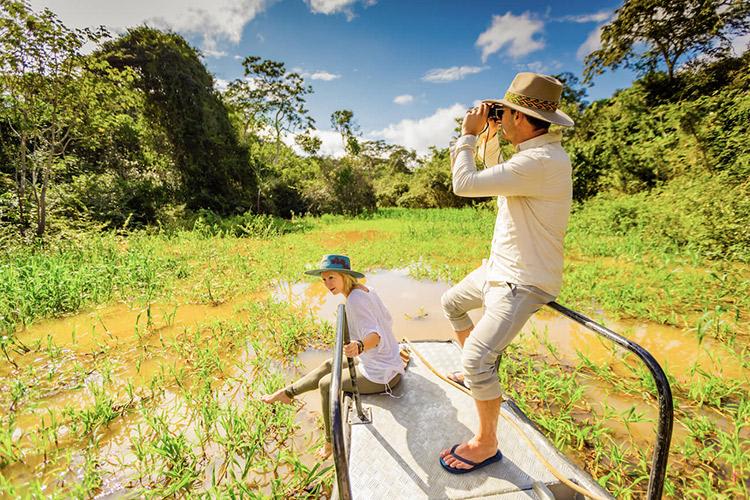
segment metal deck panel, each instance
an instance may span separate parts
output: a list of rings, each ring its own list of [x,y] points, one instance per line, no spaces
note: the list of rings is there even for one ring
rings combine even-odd
[[[470,438],[478,423],[473,398],[439,379],[413,353],[407,372],[394,392],[394,397],[385,394],[362,396],[363,405],[371,408],[374,423],[351,426],[349,467],[353,499],[407,499],[536,498],[531,489],[534,482],[542,482],[555,492],[556,498],[575,498],[573,492],[557,480],[538,459],[513,427],[500,417],[498,427],[498,437],[504,460],[469,474],[456,475],[445,472],[438,461],[439,450]],[[571,463],[524,417],[513,403],[505,401],[501,407],[501,412],[516,422],[550,462],[568,478],[602,496],[612,498],[583,471]],[[441,373],[460,369],[460,350],[456,344],[447,342],[418,342],[414,347]]]

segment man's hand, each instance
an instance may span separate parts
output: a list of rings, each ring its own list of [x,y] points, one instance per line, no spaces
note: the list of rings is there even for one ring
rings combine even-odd
[[[488,119],[489,107],[486,103],[483,103],[478,107],[473,108],[468,111],[464,118],[462,126],[462,135],[479,135],[487,124]]]
[[[359,355],[359,347],[357,343],[355,342],[351,342],[343,346],[343,351],[346,357],[352,358],[355,357]]]

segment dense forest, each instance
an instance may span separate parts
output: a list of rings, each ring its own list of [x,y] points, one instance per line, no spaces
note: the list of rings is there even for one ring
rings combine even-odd
[[[331,114],[331,126],[341,134],[347,153],[342,159],[319,155],[320,140],[309,132],[315,127],[304,102],[313,89],[283,63],[248,54],[242,62],[245,76],[218,90],[198,51],[177,34],[140,26],[114,37],[102,29],[69,29],[51,11],[35,12],[23,1],[3,1],[0,36],[0,245],[26,244],[78,230],[119,230],[194,224],[197,219],[246,221],[257,215],[286,218],[302,214],[355,214],[383,207],[455,207],[475,202],[451,194],[448,149],[435,148],[424,158],[401,146],[361,139],[353,112],[344,108]],[[576,127],[565,131],[565,146],[573,158],[576,210],[589,209],[606,231],[641,231],[657,244],[691,248],[704,257],[750,261],[750,150],[745,129],[750,121],[750,54],[734,55],[730,40],[749,31],[748,3],[686,0],[659,7],[654,2],[627,0],[602,33],[602,47],[587,57],[585,75],[557,74],[566,84],[563,107],[576,121]],[[587,102],[586,87],[598,73],[622,66],[637,70],[640,78],[608,99]],[[290,147],[288,137],[296,137],[296,148]]]

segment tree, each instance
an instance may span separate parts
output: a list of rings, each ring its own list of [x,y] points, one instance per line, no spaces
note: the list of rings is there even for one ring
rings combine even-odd
[[[344,109],[335,111],[331,114],[331,124],[334,130],[338,131],[341,135],[345,150],[349,154],[355,156],[359,154],[361,148],[356,136],[359,130],[358,124],[354,120],[353,111]]]
[[[299,145],[302,150],[309,155],[317,155],[322,145],[322,141],[321,138],[312,134],[311,131],[306,131],[308,132],[302,134],[298,134],[295,138],[295,142]]]
[[[226,108],[214,86],[214,79],[200,60],[198,52],[179,35],[141,26],[130,30],[120,38],[103,44],[100,55],[114,68],[133,68],[139,76],[135,83],[147,98],[146,112],[151,120],[159,124],[169,137],[181,183],[180,195],[189,209],[207,208],[224,214],[242,212],[252,207],[252,195],[256,187],[256,180],[252,170],[254,163],[246,147],[240,145]]]
[[[47,8],[39,14],[34,13],[25,1],[3,0],[0,15],[0,82],[2,90],[2,113],[7,126],[15,140],[15,153],[13,157],[20,232],[23,236],[31,223],[30,216],[33,205],[36,219],[36,236],[43,237],[47,224],[47,197],[55,167],[60,164],[73,137],[77,125],[86,120],[87,110],[85,104],[90,88],[83,84],[86,80],[81,76],[89,72],[80,50],[88,43],[96,44],[108,34],[104,29],[69,29]]]
[[[253,132],[262,136],[270,132],[275,142],[275,153],[269,165],[275,168],[280,158],[284,133],[293,133],[300,129],[312,129],[315,121],[308,115],[308,111],[305,107],[305,95],[312,93],[312,87],[304,85],[304,79],[297,73],[287,71],[284,63],[270,60],[264,60],[256,56],[248,56],[243,60],[244,78],[235,80],[230,83],[225,94],[225,98],[233,112],[240,117],[241,127],[240,133],[243,140],[247,140],[249,132]],[[256,170],[258,186],[257,195],[257,207],[260,207],[264,181],[266,177],[261,169],[265,166],[261,163]],[[314,142],[306,145],[314,146]]]
[[[285,63],[269,60],[264,60],[256,56],[248,56],[243,60],[244,78],[234,80],[227,88],[226,97],[231,106],[242,113],[245,119],[245,130],[254,128],[262,133],[267,126],[271,128],[277,147],[277,156],[285,132],[292,133],[300,129],[311,129],[315,122],[308,114],[305,104],[305,95],[312,93],[312,87],[304,85],[304,79],[297,72],[287,72]]]
[[[689,62],[700,56],[725,56],[731,49],[732,38],[750,33],[750,2],[742,0],[626,0],[623,6],[617,10],[614,20],[601,29],[601,48],[588,55],[585,60],[584,80],[588,81],[608,68],[616,69],[621,66],[634,69],[642,75],[656,70],[661,61],[666,67],[669,80],[673,80],[677,65],[680,61]],[[640,51],[641,45],[645,45],[645,51]]]

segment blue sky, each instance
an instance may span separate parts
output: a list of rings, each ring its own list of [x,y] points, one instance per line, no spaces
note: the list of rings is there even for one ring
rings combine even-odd
[[[105,25],[115,31],[146,22],[152,26],[174,29],[203,51],[206,64],[220,85],[242,76],[241,58],[252,55],[284,62],[289,69],[302,73],[315,92],[308,97],[308,106],[324,142],[324,152],[337,155],[341,150],[340,137],[330,130],[330,114],[337,109],[351,109],[365,139],[383,139],[425,152],[429,145],[445,146],[450,138],[454,116],[459,116],[478,99],[501,96],[517,71],[534,71],[551,74],[569,71],[581,77],[584,56],[598,46],[598,28],[609,20],[620,3],[605,0],[529,1],[523,3],[503,1],[376,0],[132,0],[32,0],[33,8],[50,7],[69,26]],[[618,88],[630,86],[632,73],[619,71],[597,78],[588,92],[590,100],[608,97]]]

